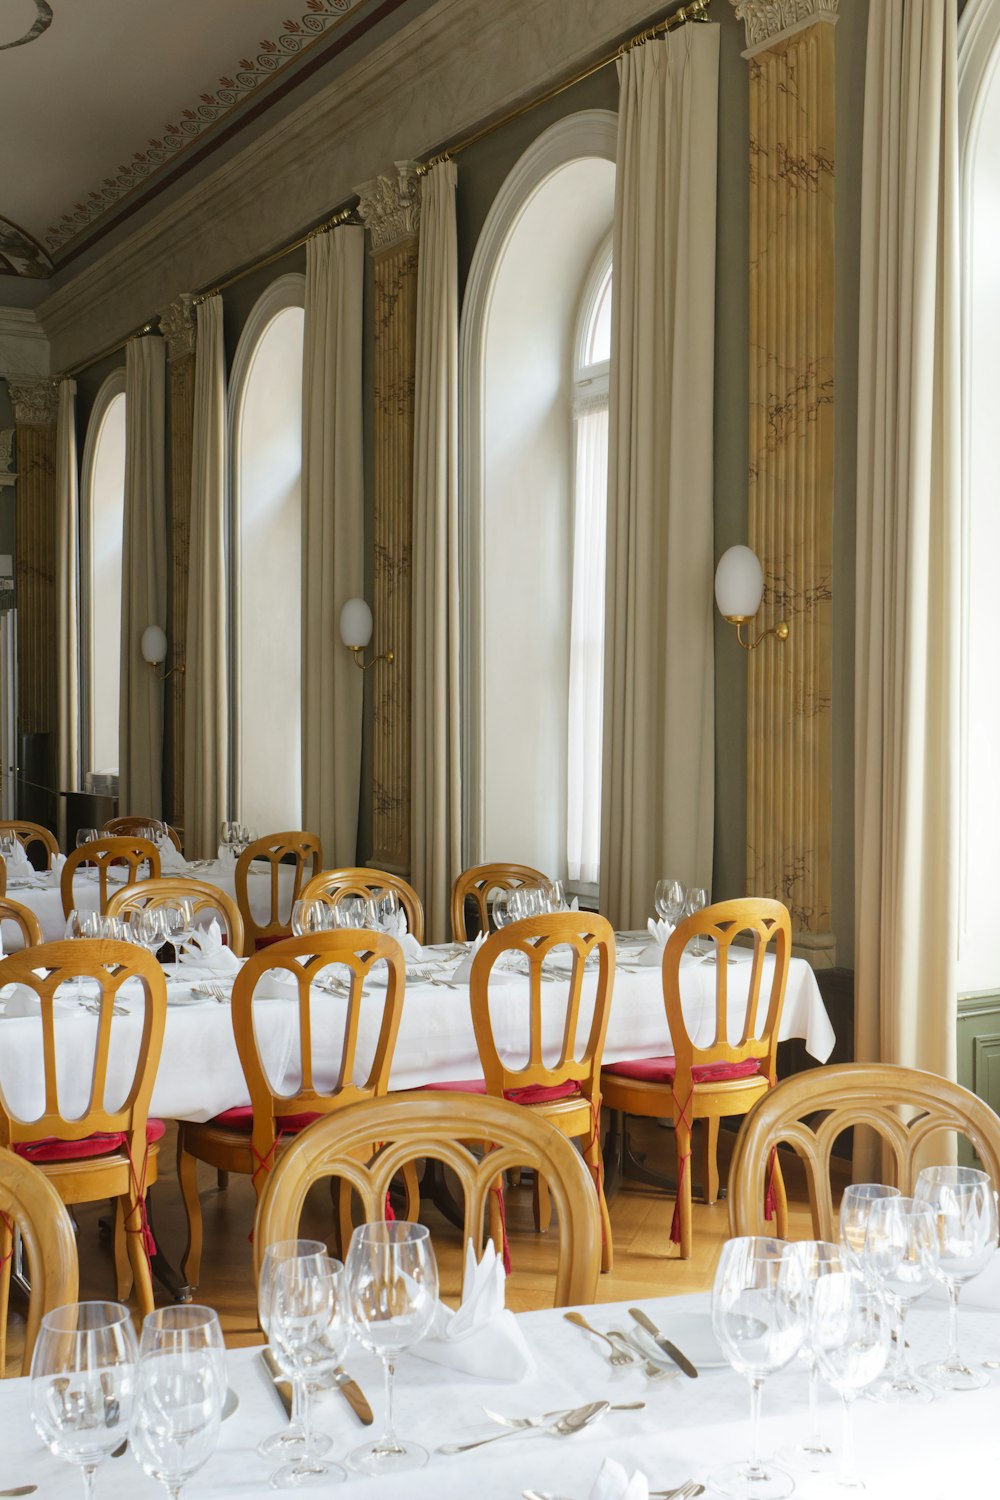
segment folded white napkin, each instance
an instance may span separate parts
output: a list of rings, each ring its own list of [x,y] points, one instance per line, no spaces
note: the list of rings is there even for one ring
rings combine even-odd
[[[664,947],[673,930],[673,926],[664,919],[649,918],[647,922],[647,928],[652,940],[641,952],[639,956],[639,963],[653,966],[662,963]]]
[[[470,981],[473,962],[476,954],[486,940],[486,934],[481,932],[468,946],[468,950],[457,966],[451,977],[453,981],[468,983]]]
[[[59,889],[62,871],[66,863],[66,856],[60,853],[58,853],[53,856],[51,868],[46,877],[46,886]]]
[[[198,929],[195,935],[183,948],[178,957],[179,977],[194,978],[204,975],[230,977],[236,974],[241,966],[241,961],[232,949],[223,943],[221,927],[217,920],[213,919],[208,926]]]
[[[623,1466],[613,1458],[606,1457],[589,1494],[589,1500],[648,1500],[649,1488],[646,1476],[640,1471],[634,1471],[630,1478]]]
[[[160,858],[161,874],[168,875],[186,873],[189,867],[188,863],[181,853],[174,847],[173,843],[167,834],[160,834],[156,841]]]
[[[2,1014],[8,1018],[38,1015],[40,1011],[40,1001],[36,992],[25,984],[10,984],[0,989],[0,1007]],[[80,986],[68,980],[58,991],[55,998],[55,1008],[57,1012],[78,1011],[80,997],[96,1001],[97,995],[94,984]]]
[[[513,1314],[505,1308],[505,1274],[492,1242],[488,1241],[481,1261],[477,1262],[471,1241],[467,1244],[462,1303],[457,1313],[439,1303],[429,1333],[411,1352],[420,1357],[476,1377],[512,1382],[528,1378],[535,1372],[535,1362]]]
[[[23,846],[19,840],[15,840],[13,853],[5,857],[6,868],[8,879],[22,879],[33,876],[35,872]]]
[[[424,950],[409,931],[405,912],[401,908],[385,928],[386,934],[392,937],[399,943],[408,962],[415,962],[424,959]]]

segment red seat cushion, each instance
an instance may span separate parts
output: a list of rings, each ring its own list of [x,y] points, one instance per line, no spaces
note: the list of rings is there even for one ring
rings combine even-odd
[[[634,1060],[604,1065],[601,1072],[651,1083],[672,1083],[676,1073],[676,1059],[672,1057],[660,1057]],[[729,1081],[752,1077],[760,1072],[760,1063],[758,1059],[751,1058],[735,1063],[714,1063],[695,1065],[692,1069],[692,1079],[695,1084]]]
[[[278,933],[267,935],[258,936],[255,940],[255,947],[258,951],[274,944],[285,941],[292,935],[290,929],[288,932]]]
[[[13,1147],[14,1153],[34,1162],[49,1162],[79,1160],[109,1155],[118,1150],[125,1144],[126,1136],[124,1132],[97,1133],[78,1140],[63,1140],[55,1137],[45,1138],[35,1142],[16,1143]],[[162,1120],[151,1118],[147,1120],[146,1133],[147,1145],[155,1144],[164,1136],[166,1126]]]
[[[208,1122],[211,1126],[229,1130],[249,1136],[252,1130],[253,1118],[253,1109],[250,1105],[231,1108],[214,1117]],[[277,1117],[277,1126],[282,1133],[298,1133],[321,1116],[318,1112],[304,1112]]]
[[[508,1101],[526,1105],[557,1102],[580,1094],[579,1084],[571,1080],[561,1084],[549,1086],[539,1085],[532,1085],[506,1090],[504,1096]],[[438,1083],[426,1086],[430,1089],[484,1095],[486,1091],[484,1079],[467,1081]]]

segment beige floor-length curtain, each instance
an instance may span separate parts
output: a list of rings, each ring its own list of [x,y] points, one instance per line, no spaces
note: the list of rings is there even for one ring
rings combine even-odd
[[[162,337],[152,335],[131,339],[126,346],[126,419],[119,709],[119,812],[159,817],[162,809],[163,681],[142,658],[142,634],[148,625],[167,626],[167,581],[165,473],[165,346]]]
[[[686,25],[667,37],[634,48],[620,60],[620,98],[613,249],[614,265],[610,398],[600,907],[618,929],[643,926],[651,911],[656,880],[663,875],[711,888],[714,809],[713,492],[713,407],[717,120],[719,25]]]
[[[452,882],[460,870],[461,842],[458,496],[457,473],[458,379],[458,294],[455,165],[448,160],[433,167],[423,179],[418,264],[414,435],[411,832],[411,880],[423,900],[429,941],[442,942],[450,935],[450,899]]]
[[[198,304],[195,374],[185,695],[184,800],[185,816],[185,851],[188,857],[214,857],[218,846],[220,821],[228,815],[229,718],[227,650],[225,486],[226,466],[225,362],[221,297],[216,294]]]
[[[56,587],[58,655],[58,789],[65,792],[78,790],[79,766],[79,647],[78,628],[79,494],[76,433],[76,381],[65,377],[59,385],[56,445]]]
[[[346,600],[364,593],[364,498],[361,388],[364,229],[343,226],[308,240],[304,324],[302,492],[303,533],[302,760],[303,826],[320,836],[328,868],[356,864],[361,759],[363,675],[339,639],[339,612]]]
[[[959,202],[955,0],[881,0],[869,13],[863,145],[858,448],[855,822],[856,834],[856,1052],[858,1059],[907,1064],[954,1077],[956,1045],[958,606],[960,532]]]

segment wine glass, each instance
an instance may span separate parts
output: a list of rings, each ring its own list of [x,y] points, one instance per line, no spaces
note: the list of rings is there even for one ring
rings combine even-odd
[[[936,1279],[939,1258],[936,1222],[930,1204],[900,1195],[872,1202],[869,1215],[863,1257],[866,1280],[879,1292],[895,1314],[894,1355],[891,1368],[873,1384],[868,1393],[873,1399],[890,1402],[926,1403],[933,1399],[933,1390],[916,1376],[910,1367],[905,1338],[906,1318],[910,1305],[929,1290]]]
[[[96,911],[82,911],[73,907],[68,915],[65,924],[64,934],[67,939],[93,939],[101,936],[101,917]]]
[[[311,1382],[335,1368],[343,1357],[349,1337],[346,1287],[342,1265],[328,1256],[311,1254],[281,1259],[272,1268],[268,1286],[269,1305],[268,1312],[269,1342],[280,1367],[298,1387],[304,1446],[301,1454],[272,1474],[271,1487],[281,1489],[324,1485],[336,1477],[347,1477],[341,1466],[322,1463],[312,1444]]]
[[[567,910],[567,906],[564,883],[562,879],[555,879],[542,888],[545,901],[546,908],[549,913],[559,913]]]
[[[749,1380],[751,1395],[752,1451],[750,1460],[731,1464],[710,1473],[710,1482],[721,1494],[743,1500],[780,1500],[794,1491],[794,1481],[783,1469],[761,1463],[759,1447],[759,1420],[761,1393],[765,1378],[790,1362],[802,1342],[804,1333],[802,1297],[803,1263],[785,1242],[769,1237],[732,1238],[723,1245],[712,1291],[712,1321],[715,1334],[730,1366]]]
[[[816,1287],[812,1300],[808,1336],[815,1350],[821,1374],[842,1397],[843,1431],[840,1468],[837,1480],[838,1487],[857,1489],[866,1488],[856,1471],[852,1414],[853,1403],[859,1391],[872,1383],[884,1369],[888,1358],[889,1329],[881,1296],[848,1270],[822,1278]]]
[[[900,1191],[897,1187],[881,1184],[862,1183],[848,1185],[842,1197],[839,1214],[839,1239],[850,1269],[864,1277],[863,1255],[870,1211],[873,1203],[889,1198],[900,1197]]]
[[[234,838],[234,824],[228,820],[223,820],[220,824],[220,832],[218,850],[217,850],[219,861],[224,864],[232,863],[234,856],[233,842]]]
[[[683,885],[675,879],[661,879],[656,883],[654,902],[658,916],[672,927],[676,925],[685,908],[687,894]]]
[[[693,915],[698,911],[704,909],[707,904],[707,892],[705,888],[691,887],[687,892],[684,907],[685,915]],[[694,956],[701,957],[706,956],[710,950],[704,946],[702,938],[700,934],[695,940],[691,950]]]
[[[946,1286],[949,1296],[949,1352],[946,1359],[920,1367],[919,1373],[933,1385],[945,1390],[973,1390],[988,1384],[986,1372],[969,1368],[961,1358],[958,1345],[958,1305],[962,1286],[983,1271],[996,1250],[998,1234],[997,1198],[988,1174],[973,1168],[954,1166],[940,1166],[922,1169],[914,1191],[915,1199],[929,1204],[934,1214],[939,1255],[937,1277]]]
[[[428,1330],[437,1306],[438,1272],[428,1229],[422,1225],[399,1220],[361,1225],[353,1231],[346,1263],[353,1329],[361,1342],[384,1361],[386,1405],[384,1431],[376,1442],[359,1446],[348,1455],[347,1463],[360,1472],[380,1474],[426,1465],[428,1452],[414,1442],[398,1439],[393,1422],[393,1389],[396,1358],[419,1341]]]
[[[802,1464],[812,1472],[824,1471],[832,1457],[831,1450],[820,1431],[819,1410],[819,1374],[817,1357],[810,1335],[811,1302],[817,1285],[824,1276],[842,1272],[847,1267],[840,1245],[820,1240],[796,1242],[791,1248],[792,1255],[801,1262],[802,1273],[799,1294],[792,1288],[785,1295],[800,1295],[804,1338],[798,1352],[808,1368],[809,1412],[809,1431],[800,1443],[783,1451],[779,1456],[790,1462]]]
[[[129,941],[146,949],[151,955],[155,955],[167,940],[164,919],[165,908],[147,906],[140,909],[133,908],[129,913],[128,920]]]
[[[128,1309],[115,1302],[71,1303],[43,1315],[31,1365],[31,1397],[34,1426],[54,1455],[81,1467],[85,1497],[94,1496],[96,1469],[128,1433],[135,1384],[136,1342]]]
[[[510,909],[511,897],[513,892],[507,889],[499,889],[493,894],[491,908],[492,923],[496,930],[500,930],[514,919]]]
[[[327,1254],[327,1247],[323,1242],[311,1240],[287,1240],[273,1242],[266,1247],[262,1260],[258,1280],[258,1314],[261,1326],[270,1341],[272,1285],[278,1267],[286,1261],[310,1256],[324,1258]],[[306,1454],[306,1440],[302,1412],[302,1388],[293,1382],[293,1402],[291,1418],[285,1429],[262,1440],[256,1449],[262,1456],[290,1458]],[[309,1450],[313,1458],[321,1457],[331,1447],[331,1441],[326,1435],[312,1432]]]
[[[401,909],[398,892],[391,889],[381,889],[371,897],[373,922],[376,929],[383,932],[395,933],[399,924],[399,916]]]
[[[193,923],[192,919],[182,902],[158,907],[160,918],[160,928],[164,944],[169,944],[174,951],[175,959],[179,958],[182,945],[193,937]],[[188,900],[187,905],[192,905]]]
[[[317,900],[305,900],[299,899],[293,903],[291,917],[292,933],[296,936],[310,936],[329,929],[329,909],[324,902]]]
[[[217,1316],[212,1309],[195,1305],[177,1305],[156,1310],[145,1318],[140,1342],[131,1448],[144,1473],[162,1483],[173,1500],[178,1500],[186,1482],[211,1456],[217,1445],[227,1387],[225,1348]]]
[[[99,835],[97,828],[78,828],[75,842],[78,849],[88,843],[97,841]]]

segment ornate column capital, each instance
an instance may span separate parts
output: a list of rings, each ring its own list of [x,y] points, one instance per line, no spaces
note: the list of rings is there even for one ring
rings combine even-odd
[[[7,384],[17,427],[45,428],[55,426],[58,406],[58,381],[49,378],[37,380],[8,380]]]
[[[168,362],[172,362],[177,359],[194,352],[196,339],[196,318],[192,293],[181,293],[178,298],[159,314],[160,328],[166,342]]]
[[[748,57],[818,22],[836,23],[840,0],[729,0],[735,9],[736,18],[744,21],[746,34],[747,48],[743,55]]]
[[[380,250],[416,236],[419,230],[420,206],[420,185],[416,163],[411,160],[394,163],[394,172],[380,175],[356,188],[360,198],[358,209],[361,219],[371,235],[373,250]]]

